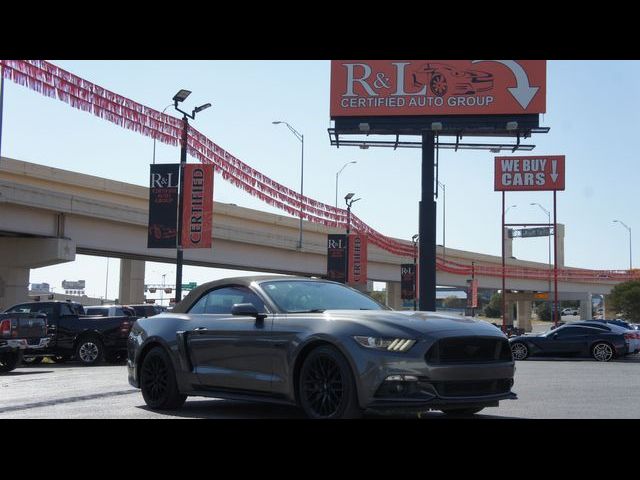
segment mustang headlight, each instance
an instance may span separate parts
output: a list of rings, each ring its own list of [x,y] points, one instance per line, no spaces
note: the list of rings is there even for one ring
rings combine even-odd
[[[406,352],[417,342],[411,339],[393,338],[389,339],[363,336],[354,336],[353,338],[362,346],[368,348],[398,352]]]

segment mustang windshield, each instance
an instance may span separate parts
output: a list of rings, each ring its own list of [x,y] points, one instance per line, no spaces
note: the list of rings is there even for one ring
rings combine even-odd
[[[279,280],[266,282],[260,284],[265,293],[270,297],[280,310],[286,313],[319,312],[330,309],[375,310],[381,310],[385,308],[367,296],[342,285],[326,282],[295,280]]]

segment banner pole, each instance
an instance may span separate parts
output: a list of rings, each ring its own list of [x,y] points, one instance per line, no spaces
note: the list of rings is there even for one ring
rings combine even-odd
[[[558,325],[558,271],[557,244],[557,207],[556,197],[557,191],[555,190],[553,191],[554,217],[554,315],[555,327],[559,326]]]
[[[505,226],[505,192],[503,189],[502,194],[502,214],[501,229],[502,251],[502,328],[503,332],[506,332],[506,290],[505,249]]]

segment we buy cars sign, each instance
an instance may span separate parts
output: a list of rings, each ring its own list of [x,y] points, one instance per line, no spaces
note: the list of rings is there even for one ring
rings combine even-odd
[[[519,157],[495,157],[494,191],[548,191],[565,189],[565,156],[521,156]]]
[[[334,60],[331,65],[331,81],[330,114],[332,118],[344,116],[440,115],[529,114],[545,113],[546,109],[546,61],[542,60],[360,60],[353,61]]]

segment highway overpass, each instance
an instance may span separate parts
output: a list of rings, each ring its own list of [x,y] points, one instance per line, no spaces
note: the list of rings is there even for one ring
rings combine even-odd
[[[149,188],[8,158],[0,158],[0,308],[26,297],[30,269],[74,260],[75,253],[122,258],[119,299],[123,302],[142,301],[144,293],[144,261],[175,262],[175,249],[150,249],[146,248]],[[213,248],[186,250],[184,256],[185,264],[230,269],[322,276],[326,274],[326,238],[328,233],[345,233],[314,223],[304,222],[304,241],[301,249],[297,248],[299,219],[221,203],[214,201]],[[373,245],[369,245],[368,260],[369,279],[389,283],[390,305],[399,305],[400,264],[412,261],[389,253]],[[608,293],[617,281],[605,278],[591,281],[559,281],[559,299],[581,299],[585,304],[592,294]],[[466,265],[497,267],[501,266],[501,257],[447,248],[446,259]],[[506,288],[522,291],[548,291],[548,279],[510,278]],[[438,270],[437,285],[464,287],[469,276]],[[494,275],[478,275],[480,288],[501,289],[501,278]],[[547,269],[547,264],[508,258],[507,265],[516,267]],[[563,226],[559,226],[560,257],[563,258]],[[438,257],[443,256],[442,247],[438,247]]]

